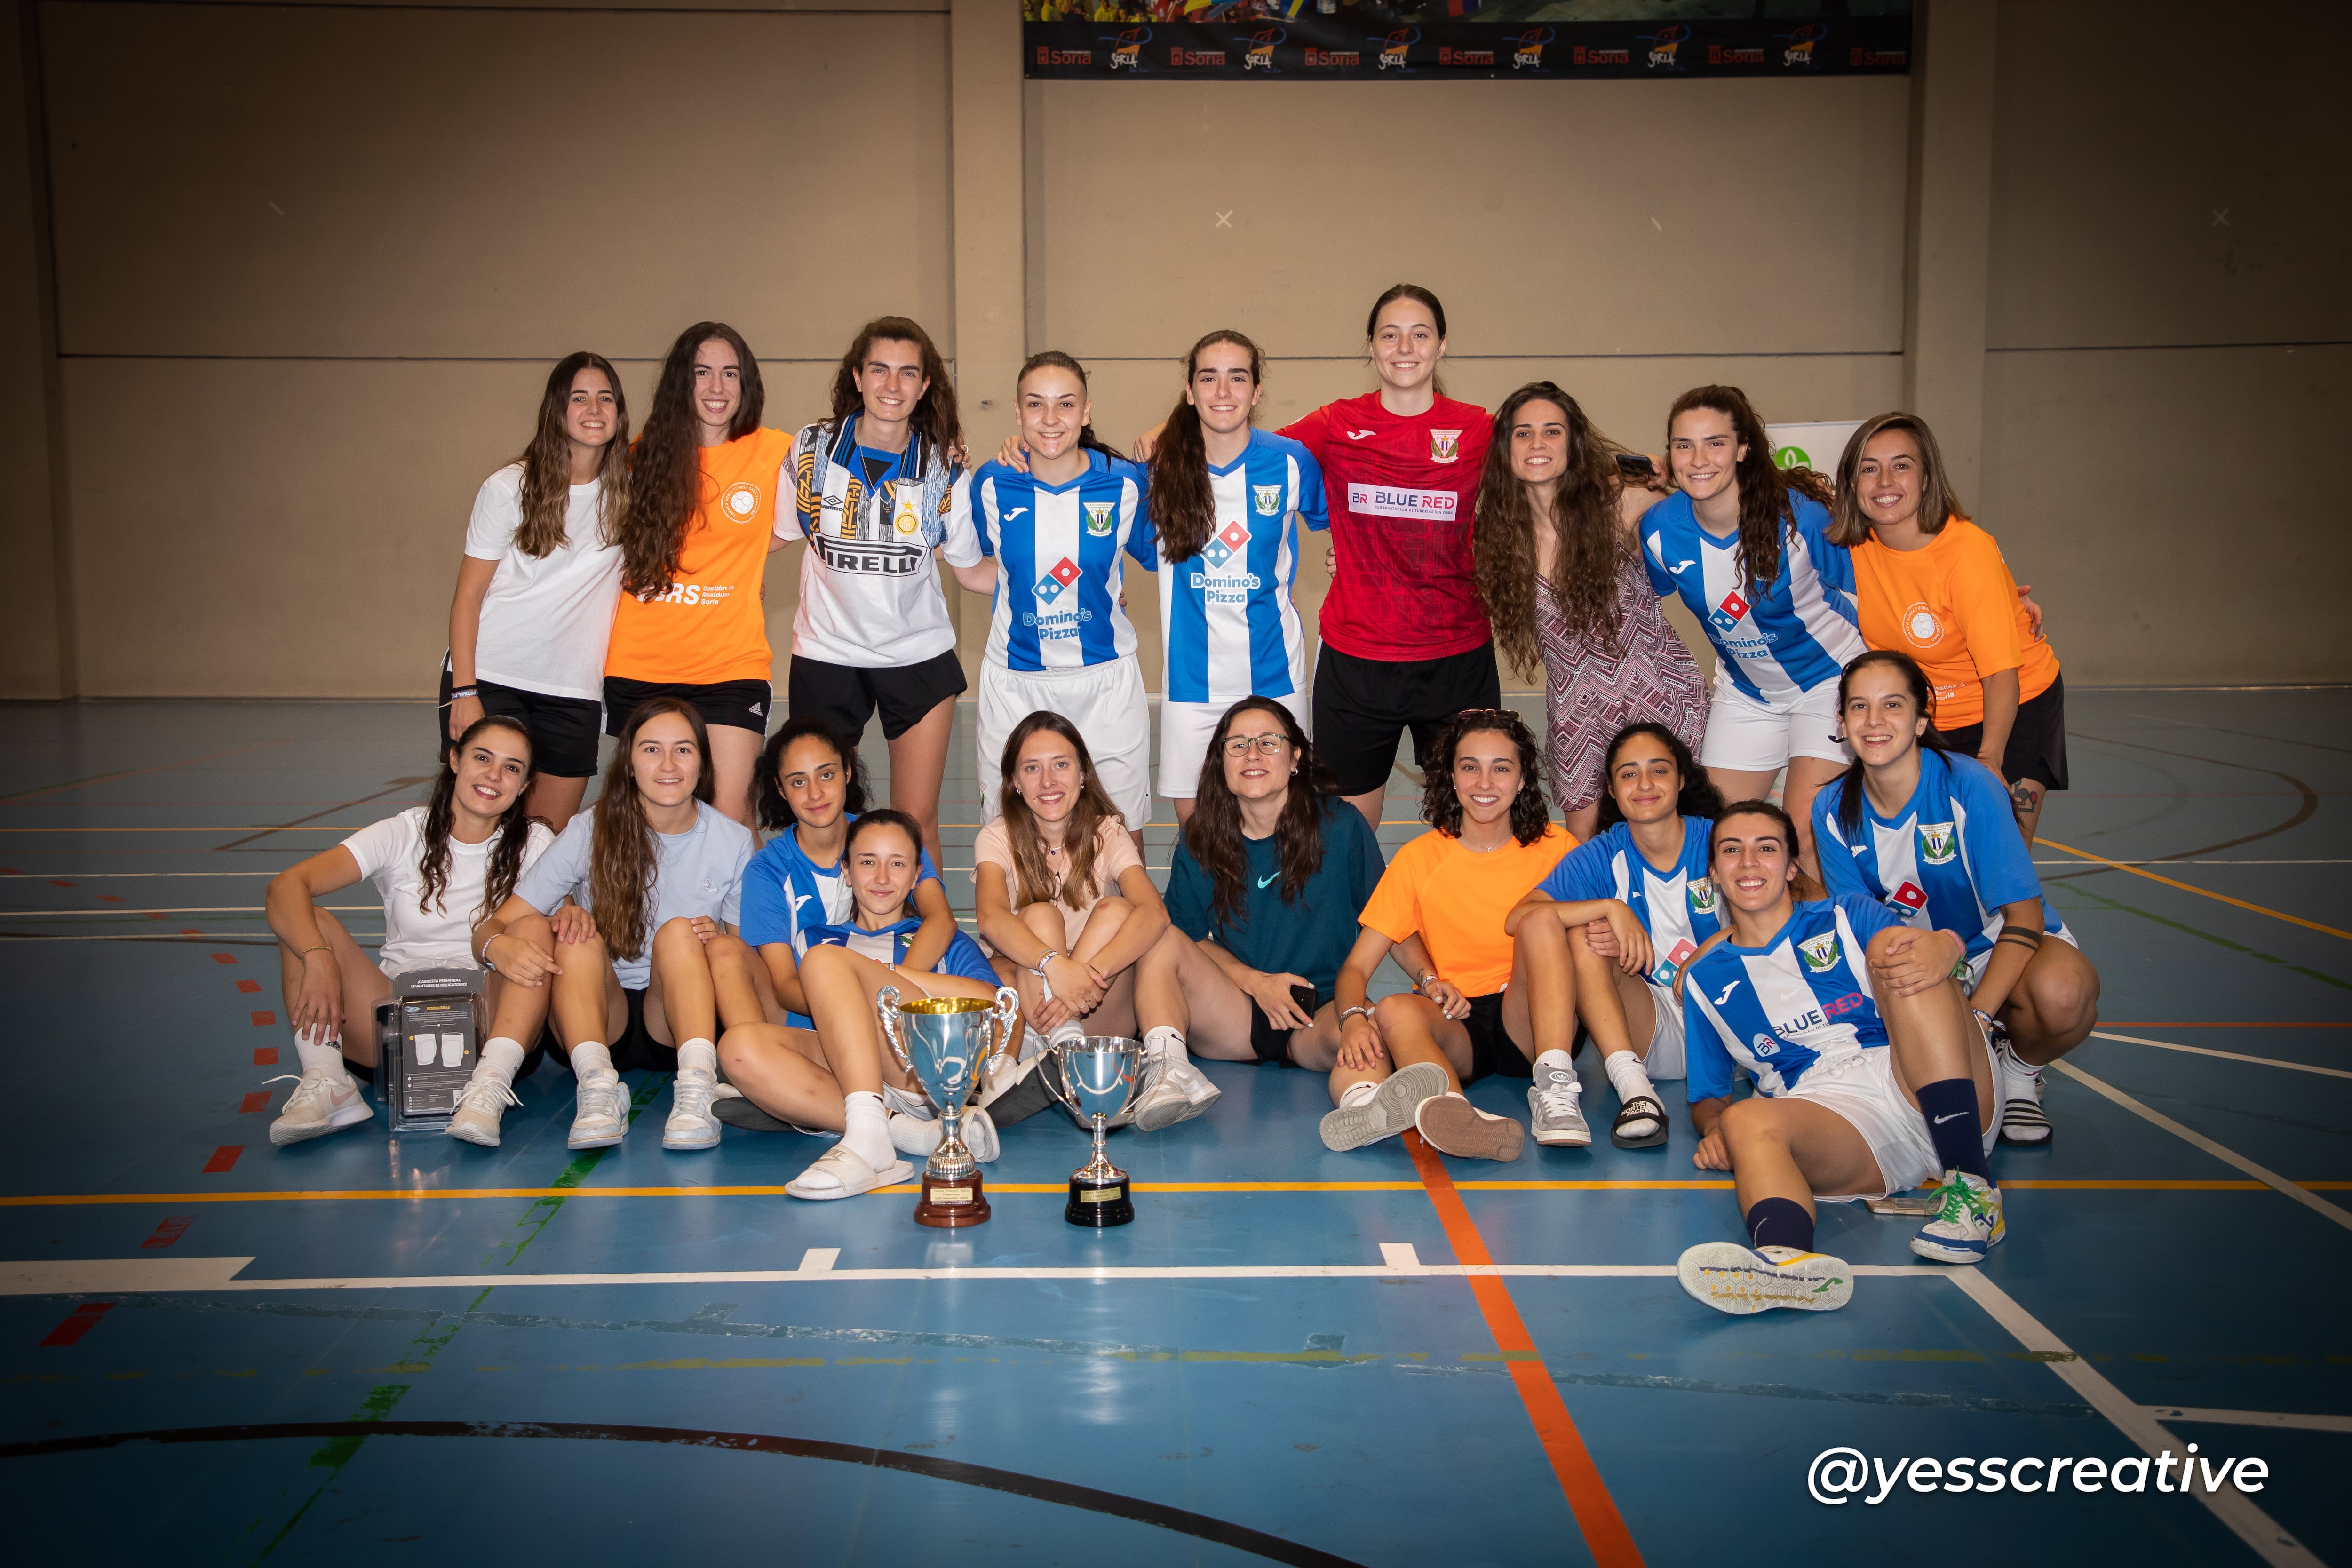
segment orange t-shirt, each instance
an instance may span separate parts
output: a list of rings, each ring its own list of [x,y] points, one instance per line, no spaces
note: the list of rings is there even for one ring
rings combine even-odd
[[[739,439],[699,450],[702,499],[687,527],[677,572],[668,590],[647,602],[625,593],[617,601],[604,667],[605,675],[649,682],[702,684],[770,678],[771,662],[761,592],[782,475],[793,438],[782,430],[761,427]]]
[[[1503,919],[1579,841],[1555,823],[1532,845],[1511,843],[1485,854],[1464,848],[1457,837],[1432,829],[1397,849],[1358,921],[1395,942],[1419,931],[1439,976],[1473,997],[1504,991],[1512,971],[1514,940],[1503,931]]]
[[[2046,639],[2032,631],[2011,573],[1993,537],[1972,522],[1955,517],[1919,551],[1895,552],[1873,537],[1852,550],[1861,631],[1869,647],[1905,651],[1919,663],[1932,686],[1937,726],[1948,730],[1980,723],[1985,716],[1981,680],[2006,668],[2019,671],[2021,703],[2046,692],[2059,673],[2059,664]]]

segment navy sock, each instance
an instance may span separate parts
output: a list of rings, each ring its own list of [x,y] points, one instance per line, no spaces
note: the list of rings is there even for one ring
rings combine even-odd
[[[1971,1079],[1960,1078],[1922,1085],[1916,1092],[1941,1166],[1973,1175],[1990,1183],[1976,1086]]]
[[[1770,1197],[1760,1199],[1747,1211],[1746,1219],[1753,1245],[1759,1247],[1769,1246],[1787,1247],[1804,1253],[1812,1250],[1815,1221],[1802,1205],[1791,1199]]]

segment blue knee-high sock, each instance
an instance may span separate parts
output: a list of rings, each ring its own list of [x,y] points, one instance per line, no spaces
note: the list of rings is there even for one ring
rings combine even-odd
[[[1781,1246],[1803,1252],[1812,1251],[1815,1221],[1802,1205],[1791,1199],[1769,1197],[1759,1200],[1746,1212],[1746,1220],[1754,1247]]]
[[[1941,1166],[1990,1181],[1975,1083],[1970,1079],[1959,1078],[1923,1085],[1916,1092]]]

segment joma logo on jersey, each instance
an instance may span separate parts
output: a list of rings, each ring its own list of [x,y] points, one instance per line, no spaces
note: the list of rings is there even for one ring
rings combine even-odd
[[[1798,943],[1798,947],[1807,969],[1813,973],[1822,973],[1832,967],[1838,961],[1840,954],[1838,936],[1832,931]]]
[[[1737,589],[1728,592],[1709,616],[1709,620],[1720,630],[1729,632],[1748,614],[1750,606]]]
[[[1284,488],[1281,483],[1268,485],[1254,485],[1252,489],[1255,510],[1259,515],[1270,517],[1278,515],[1281,510]]]
[[[1948,865],[1954,858],[1956,847],[1953,823],[1922,824],[1918,827],[1920,849],[1923,859],[1929,865]]]
[[[1433,428],[1430,432],[1431,449],[1430,454],[1431,462],[1451,463],[1458,460],[1460,437],[1463,433],[1460,429],[1444,430]]]
[[[1111,532],[1114,525],[1117,508],[1117,502],[1087,502],[1084,504],[1086,531],[1092,536],[1105,536]]]
[[[1045,576],[1040,578],[1034,585],[1034,595],[1041,600],[1050,602],[1058,597],[1080,574],[1079,568],[1066,557],[1056,563]]]
[[[1717,908],[1717,893],[1710,878],[1701,877],[1689,883],[1686,891],[1688,904],[1692,911],[1698,914],[1713,914]]]

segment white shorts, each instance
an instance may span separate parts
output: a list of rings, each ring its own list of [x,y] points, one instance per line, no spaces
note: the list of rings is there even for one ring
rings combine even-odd
[[[1989,948],[1967,961],[1967,988],[1971,996],[1979,983],[1994,949]],[[2053,937],[2079,949],[2079,943],[2062,921],[2057,926],[2045,929],[2044,937]]]
[[[1837,684],[1833,681],[1776,703],[1765,703],[1742,692],[1717,668],[1699,761],[1706,767],[1753,773],[1776,773],[1794,755],[1846,764],[1853,759],[1838,738]]]
[[[1654,1001],[1654,1021],[1647,1056],[1643,1063],[1646,1073],[1654,1081],[1685,1079],[1686,1075],[1686,1058],[1683,1015],[1671,988],[1646,983]]]
[[[1097,666],[1043,672],[1014,671],[987,659],[982,662],[978,685],[977,764],[983,819],[998,816],[1003,747],[1013,729],[1033,711],[1050,710],[1069,720],[1083,737],[1102,785],[1130,830],[1139,834],[1150,820],[1150,720],[1138,659],[1130,654]]]
[[[1807,1100],[1828,1108],[1855,1127],[1869,1146],[1886,1186],[1881,1194],[1815,1194],[1821,1202],[1848,1202],[1900,1194],[1940,1180],[1943,1169],[1922,1112],[1909,1101],[1896,1078],[1891,1047],[1872,1047],[1810,1067],[1785,1098]],[[1990,1156],[1998,1139],[2000,1121],[1997,1112],[1983,1128],[1984,1151]],[[1979,1026],[1977,1041],[1990,1061],[1991,1049]],[[1996,1062],[1993,1081],[2000,1082]]]
[[[1160,726],[1159,794],[1171,799],[1193,799],[1211,737],[1231,703],[1196,703],[1162,700]],[[1276,698],[1311,733],[1311,721],[1304,695],[1295,694]]]

